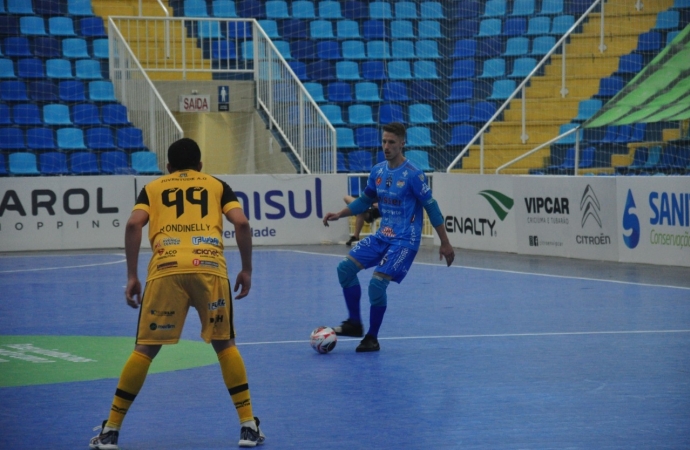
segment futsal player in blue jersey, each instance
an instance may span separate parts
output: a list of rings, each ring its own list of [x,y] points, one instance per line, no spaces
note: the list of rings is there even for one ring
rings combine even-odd
[[[443,217],[428,185],[426,175],[403,155],[406,133],[405,127],[399,123],[390,123],[383,126],[382,146],[386,161],[379,163],[373,167],[362,195],[339,212],[328,212],[323,219],[324,226],[329,226],[328,222],[364,212],[377,201],[382,219],[377,232],[360,241],[337,267],[338,277],[343,290],[349,316],[340,326],[334,327],[337,335],[357,337],[364,337],[356,349],[357,352],[371,352],[381,350],[377,337],[387,306],[387,287],[391,281],[399,283],[403,280],[412,264],[421,242],[424,209],[441,240],[440,259],[445,258],[448,267],[452,264],[455,255],[445,230]],[[360,312],[361,288],[357,274],[360,270],[377,266],[369,283],[368,292],[370,307],[369,328],[365,336]]]

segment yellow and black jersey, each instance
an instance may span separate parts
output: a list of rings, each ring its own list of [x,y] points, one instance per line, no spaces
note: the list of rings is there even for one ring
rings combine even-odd
[[[149,266],[147,280],[173,274],[196,272],[205,272],[227,277],[227,269],[223,251],[223,219],[226,212],[232,209],[241,207],[235,194],[228,184],[214,177],[192,170],[182,170],[159,178],[145,186],[140,192],[134,210],[140,209],[149,213],[149,238],[153,253]]]

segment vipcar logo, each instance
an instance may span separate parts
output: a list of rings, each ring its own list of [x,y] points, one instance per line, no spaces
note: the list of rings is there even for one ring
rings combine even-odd
[[[583,193],[580,203],[580,209],[582,213],[581,225],[582,229],[591,217],[597,223],[600,228],[602,227],[602,222],[599,214],[601,210],[601,206],[594,191],[590,185],[587,185]]]
[[[636,209],[635,202],[631,191],[629,188],[623,214],[622,226],[625,231],[630,233],[629,235],[623,234],[623,239],[625,244],[628,248],[633,249],[638,245],[640,237],[640,224],[638,216],[633,212],[631,212],[631,209]]]

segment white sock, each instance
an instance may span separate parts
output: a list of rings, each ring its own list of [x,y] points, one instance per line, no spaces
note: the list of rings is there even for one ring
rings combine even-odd
[[[256,424],[254,420],[250,420],[240,423],[241,427],[246,427],[250,428],[255,431],[258,431]]]

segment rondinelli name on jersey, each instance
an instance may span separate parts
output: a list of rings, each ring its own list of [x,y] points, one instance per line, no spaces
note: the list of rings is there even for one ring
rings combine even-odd
[[[160,232],[195,232],[210,231],[210,225],[204,224],[169,224],[161,227]]]

